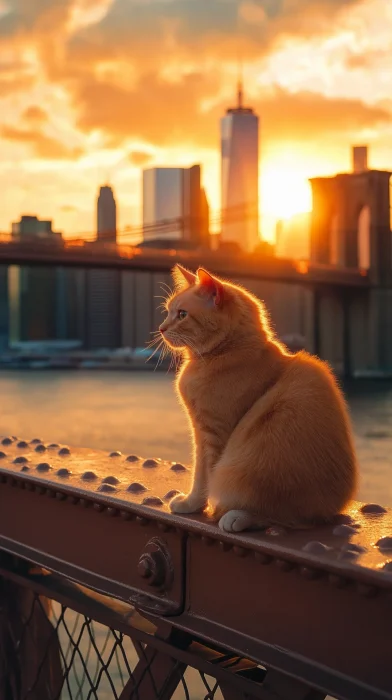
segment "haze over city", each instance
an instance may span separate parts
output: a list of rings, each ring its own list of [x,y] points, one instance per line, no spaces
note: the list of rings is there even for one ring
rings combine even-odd
[[[220,209],[220,161],[219,120],[228,107],[235,105],[239,62],[243,65],[244,99],[260,117],[260,181],[261,235],[270,240],[275,232],[275,221],[312,208],[308,177],[350,170],[350,143],[369,143],[371,167],[388,169],[392,156],[392,130],[390,88],[392,6],[381,0],[338,2],[331,0],[290,2],[215,0],[180,1],[86,0],[37,0],[32,4],[15,0],[0,0],[0,33],[2,45],[0,68],[0,143],[2,154],[0,177],[2,196],[0,230],[9,231],[11,222],[23,212],[54,219],[55,228],[67,236],[95,231],[95,200],[98,186],[108,180],[115,189],[118,206],[118,229],[141,224],[141,168],[163,165],[186,166],[199,162],[212,213]]]

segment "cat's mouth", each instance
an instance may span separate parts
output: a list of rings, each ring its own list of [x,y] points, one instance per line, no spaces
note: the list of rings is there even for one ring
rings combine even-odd
[[[177,337],[171,337],[166,335],[164,338],[165,343],[172,349],[178,349],[176,350],[185,349],[186,345],[183,340]]]

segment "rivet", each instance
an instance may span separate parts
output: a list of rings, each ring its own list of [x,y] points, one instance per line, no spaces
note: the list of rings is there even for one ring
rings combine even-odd
[[[374,514],[374,515],[386,513],[387,509],[382,506],[378,504],[372,503],[367,503],[369,504],[364,504],[360,509],[362,513],[367,514]]]
[[[131,462],[136,462],[140,460],[141,458],[135,455],[130,455],[126,457],[126,461]]]
[[[35,438],[30,441],[30,444],[37,444],[42,442],[42,440],[37,438]]]
[[[36,466],[36,470],[42,472],[46,472],[51,470],[52,468],[49,464],[44,462],[45,463],[40,463]]]
[[[304,545],[302,549],[306,552],[317,555],[322,555],[327,553],[333,549],[319,541],[310,541]]]
[[[55,449],[59,448],[59,444],[55,443],[51,443],[48,445],[48,449]]]
[[[97,490],[100,492],[112,493],[116,491],[116,488],[110,484],[104,483],[100,485]]]
[[[214,545],[215,542],[213,538],[206,536],[202,535],[201,540],[206,546],[210,546]]]
[[[120,483],[120,481],[117,477],[113,476],[108,476],[102,479],[102,483],[105,483],[113,485]]]
[[[285,560],[277,559],[275,561],[277,567],[281,570],[285,572],[288,572],[294,569],[294,564],[291,562]]]
[[[255,558],[257,562],[263,565],[267,565],[271,563],[273,559],[272,556],[269,555],[262,552],[255,552]]]
[[[82,474],[81,479],[87,481],[92,481],[97,479],[98,478],[96,474],[92,471],[87,471]]]
[[[4,452],[0,451],[0,459],[6,458],[7,456]]]
[[[13,461],[14,464],[24,464],[28,462],[29,461],[27,457],[23,456],[18,456],[20,457],[16,457]]]
[[[119,451],[114,451],[109,454],[109,457],[118,457],[122,455],[123,454]]]
[[[128,521],[132,519],[132,515],[130,512],[126,511],[120,511],[120,515],[123,520]]]
[[[30,468],[28,466],[24,465],[23,467],[22,465],[21,472],[26,472],[30,470]]]
[[[65,468],[61,468],[55,473],[60,477],[66,477],[70,476],[72,472],[69,469]]]
[[[17,445],[18,448],[26,448],[28,447],[28,443],[26,441],[22,440],[18,442]]]
[[[153,468],[158,466],[160,464],[154,459],[148,459],[144,461],[142,466],[146,468]]]
[[[40,453],[45,452],[47,448],[46,447],[44,444],[40,443],[35,447],[35,452]]]
[[[369,598],[375,597],[377,594],[377,588],[373,586],[364,584],[358,584],[357,587],[358,593],[362,596]]]
[[[136,516],[136,521],[140,526],[144,526],[148,525],[149,522],[148,519],[144,518],[140,516]]]
[[[170,468],[172,471],[176,472],[187,471],[187,468],[183,465],[179,463],[174,463]]]
[[[337,526],[333,529],[333,535],[340,536],[349,536],[353,534],[357,534],[357,532],[356,528],[346,524],[342,524]]]
[[[234,546],[233,549],[233,553],[238,557],[243,558],[247,556],[248,552],[249,551],[245,548],[237,546]]]
[[[9,445],[13,443],[11,442],[13,442],[11,438],[7,437],[6,437],[4,438],[3,438],[1,442],[2,442],[3,445]]]
[[[315,580],[321,577],[323,573],[319,570],[308,567],[301,567],[300,569],[300,573],[305,579],[310,580]]]
[[[102,504],[98,503],[94,503],[93,506],[94,510],[98,512],[102,512],[105,508],[106,507]]]
[[[278,526],[274,526],[270,527],[265,530],[265,534],[271,536],[280,536],[286,534],[286,532],[285,528]]]
[[[164,499],[165,500],[171,500],[175,496],[181,493],[179,490],[173,489],[166,493],[167,494],[163,497]]]
[[[60,501],[62,501],[66,500],[67,496],[64,493],[60,492],[56,492],[56,499]]]
[[[219,544],[221,551],[226,552],[230,551],[232,547],[232,546],[230,543],[222,541],[220,541]]]
[[[163,501],[158,497],[152,496],[148,496],[143,499],[142,503],[143,505],[154,506],[158,507],[163,505]]]
[[[88,500],[84,498],[80,498],[79,503],[79,505],[85,508],[87,508],[89,507],[91,502]]]
[[[387,536],[380,539],[376,542],[376,546],[383,552],[388,552],[392,551],[392,538],[391,536]]]
[[[133,493],[140,493],[144,492],[148,490],[147,487],[142,484],[143,483],[133,482],[135,483],[131,483],[127,488],[127,491]]]
[[[110,507],[108,507],[106,511],[107,515],[111,517],[114,517],[118,515],[119,513],[119,512],[116,508]]]
[[[69,448],[67,447],[62,447],[58,452],[59,455],[61,456],[70,455],[71,453]]]

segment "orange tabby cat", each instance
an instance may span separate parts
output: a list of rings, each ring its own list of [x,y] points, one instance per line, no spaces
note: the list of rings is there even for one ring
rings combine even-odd
[[[209,502],[209,510],[219,522],[220,528],[229,532],[278,524],[294,528],[309,527],[313,524],[329,521],[344,508],[356,489],[357,467],[350,424],[344,399],[328,366],[318,359],[303,352],[291,354],[276,340],[269,326],[264,307],[258,299],[240,287],[221,280],[200,268],[195,275],[178,265],[172,270],[177,292],[167,301],[167,319],[159,326],[165,342],[172,348],[183,353],[184,360],[176,381],[178,394],[190,420],[194,442],[194,477],[190,494],[177,496],[169,503],[173,513],[193,513],[203,511]]]

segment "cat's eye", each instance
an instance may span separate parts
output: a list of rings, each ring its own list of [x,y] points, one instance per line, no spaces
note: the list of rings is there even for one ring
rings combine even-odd
[[[182,320],[187,317],[187,311],[180,309],[178,312],[178,317],[181,321]]]

